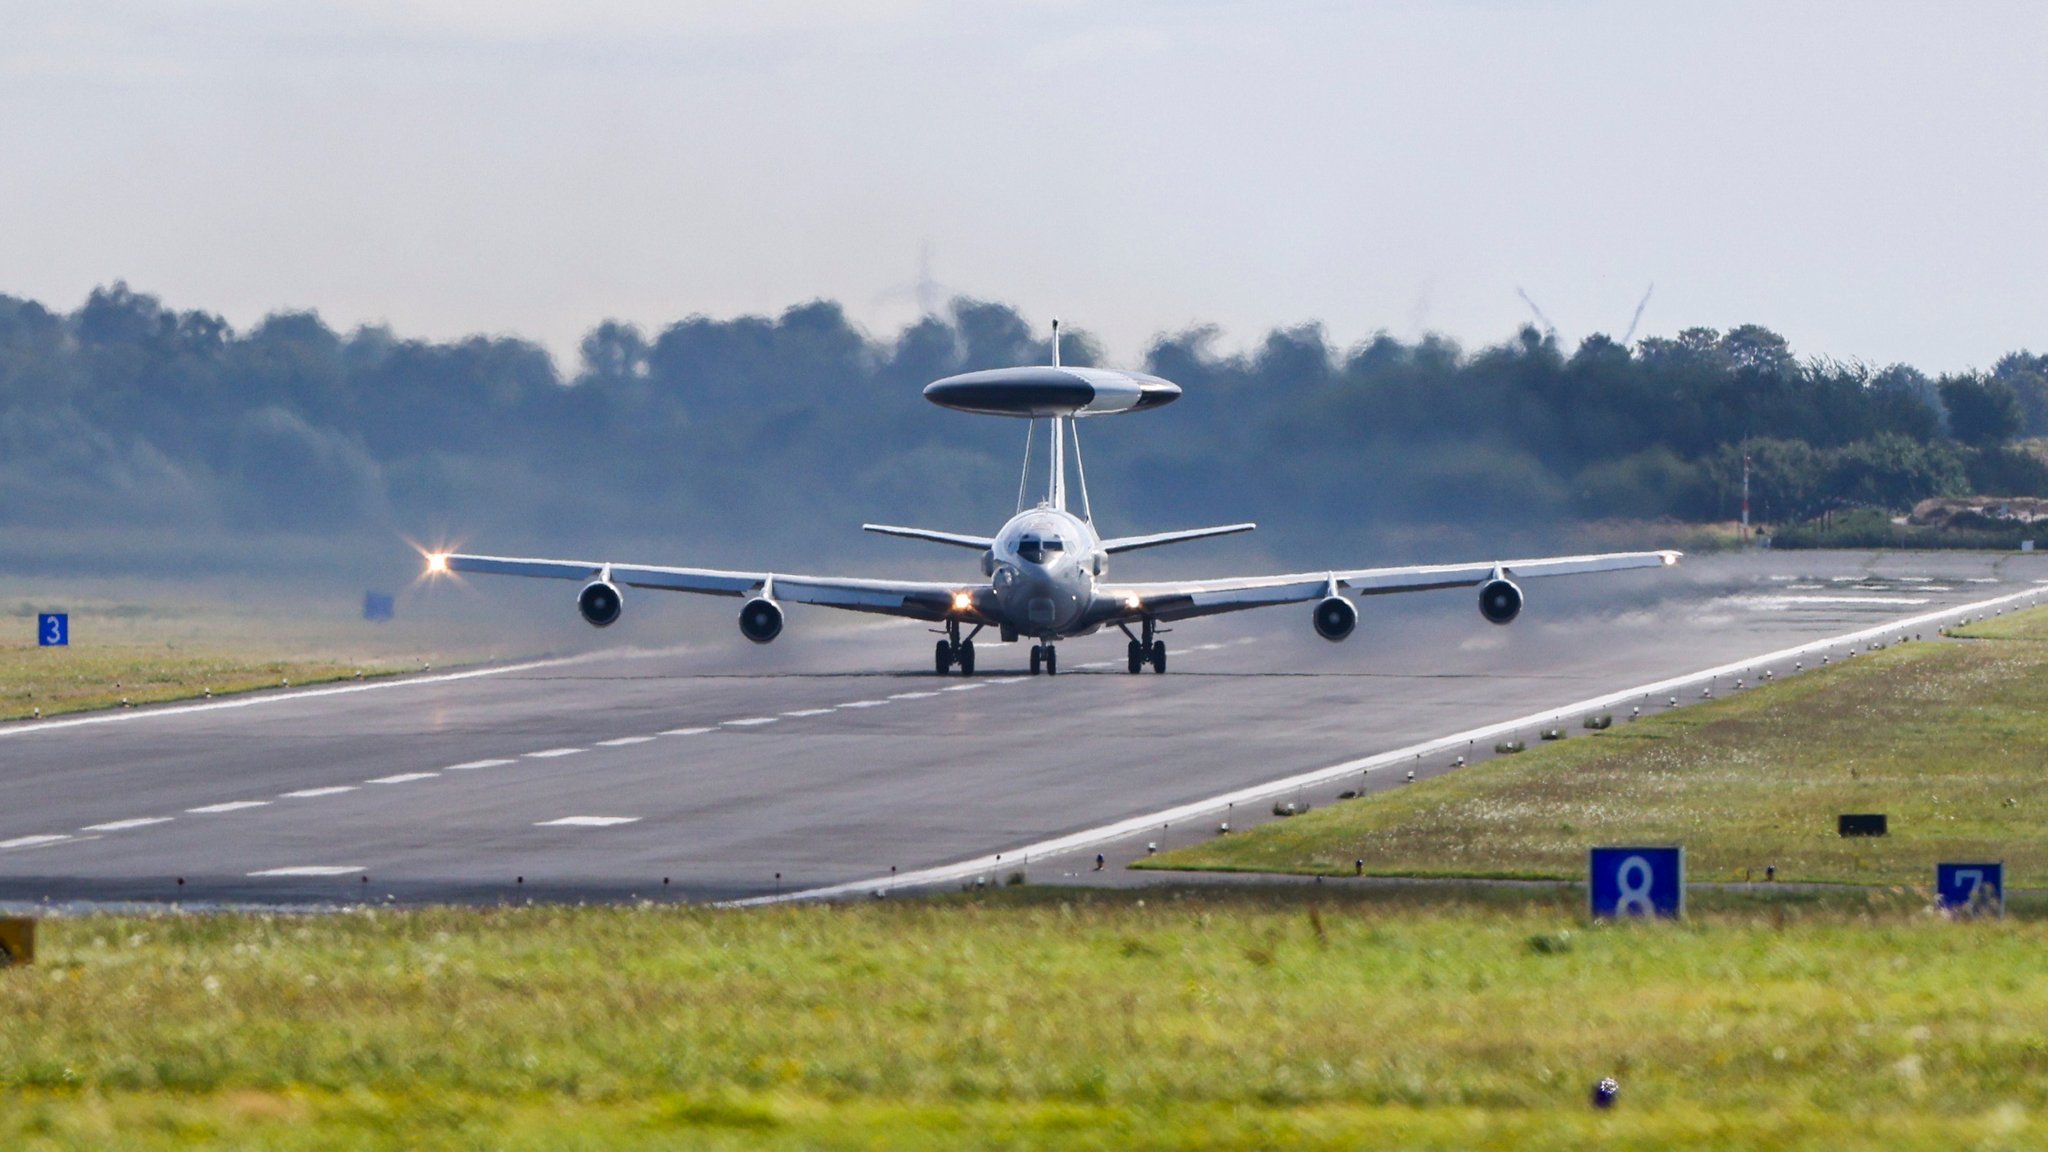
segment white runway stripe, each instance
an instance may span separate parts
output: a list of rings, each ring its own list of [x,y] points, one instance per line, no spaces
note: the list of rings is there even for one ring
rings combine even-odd
[[[55,834],[51,835],[34,835],[21,837],[0,842],[0,849],[7,849],[29,847],[60,842],[71,839],[70,835]]]
[[[877,707],[886,705],[889,701],[885,700],[863,700],[842,704],[837,707],[857,709]]]
[[[796,718],[809,717],[828,714],[837,709],[828,707],[826,708],[814,708],[791,711],[782,713],[783,717]]]
[[[85,827],[80,831],[91,832],[113,832],[171,822],[172,817],[151,817],[120,820]]]
[[[732,727],[750,727],[771,724],[777,722],[777,717],[755,717],[725,721],[722,725]]]
[[[656,738],[652,736],[630,736],[606,740],[597,742],[597,746],[604,747],[621,747],[635,745],[652,741]]]
[[[349,785],[347,786],[332,786],[307,789],[281,794],[285,798],[313,798],[339,794],[357,790],[357,786]]]
[[[439,776],[439,772],[415,772],[396,774],[365,781],[369,784],[399,784],[434,778]]]
[[[215,814],[239,811],[268,805],[272,802],[265,800],[249,800],[223,803],[186,809],[187,814]]]
[[[668,736],[688,736],[706,733],[713,730],[709,727],[681,727],[662,731],[659,735]]]
[[[892,700],[908,700],[928,698],[936,696],[937,691],[914,691],[895,694],[888,698]]]
[[[360,873],[365,870],[359,866],[336,866],[315,865],[285,867],[256,871],[246,874],[251,877],[315,877],[336,876]]]
[[[642,818],[636,817],[612,816],[571,816],[553,820],[536,822],[536,827],[565,826],[598,827],[613,826],[637,822]]]
[[[445,771],[461,771],[482,769],[501,766],[513,763],[510,759],[495,758],[477,760],[449,766]]]
[[[585,749],[572,747],[564,747],[532,752],[525,755],[529,758],[557,758],[581,753]]]

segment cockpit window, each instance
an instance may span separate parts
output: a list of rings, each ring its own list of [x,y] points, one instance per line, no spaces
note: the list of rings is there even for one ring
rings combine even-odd
[[[1040,564],[1045,563],[1055,554],[1062,552],[1064,548],[1064,542],[1056,537],[1043,537],[1027,534],[1018,540],[1018,555],[1029,563]]]

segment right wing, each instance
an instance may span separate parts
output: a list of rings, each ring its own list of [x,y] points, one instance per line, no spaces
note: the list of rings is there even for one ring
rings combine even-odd
[[[1676,565],[1682,554],[1674,551],[1652,551],[1440,565],[1393,567],[1220,580],[1104,585],[1099,589],[1109,603],[1120,604],[1104,620],[1149,617],[1171,621],[1271,605],[1305,602],[1347,590],[1365,596],[1475,586],[1499,574],[1512,578],[1534,578]]]
[[[738,597],[763,596],[785,603],[809,604],[931,621],[952,619],[991,624],[997,622],[983,612],[986,589],[976,585],[811,576],[756,572],[439,553],[429,558],[430,567],[450,572],[588,581],[602,579],[631,587]],[[964,594],[969,598],[964,609],[957,597]]]

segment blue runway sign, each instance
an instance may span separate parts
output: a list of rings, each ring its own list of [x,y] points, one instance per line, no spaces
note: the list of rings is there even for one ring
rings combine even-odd
[[[1938,863],[1937,868],[1937,893],[1939,905],[1951,911],[1984,912],[1999,916],[2003,915],[2003,862],[1990,863]]]
[[[1588,879],[1591,915],[1597,919],[1646,918],[1682,918],[1684,909],[1684,860],[1682,847],[1598,847],[1590,850]]]
[[[38,616],[38,637],[39,647],[68,646],[68,613],[45,613]]]

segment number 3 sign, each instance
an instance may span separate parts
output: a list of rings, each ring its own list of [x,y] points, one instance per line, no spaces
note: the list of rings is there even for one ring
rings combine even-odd
[[[68,646],[68,614],[60,613],[45,613],[38,616],[38,635],[39,647]]]

